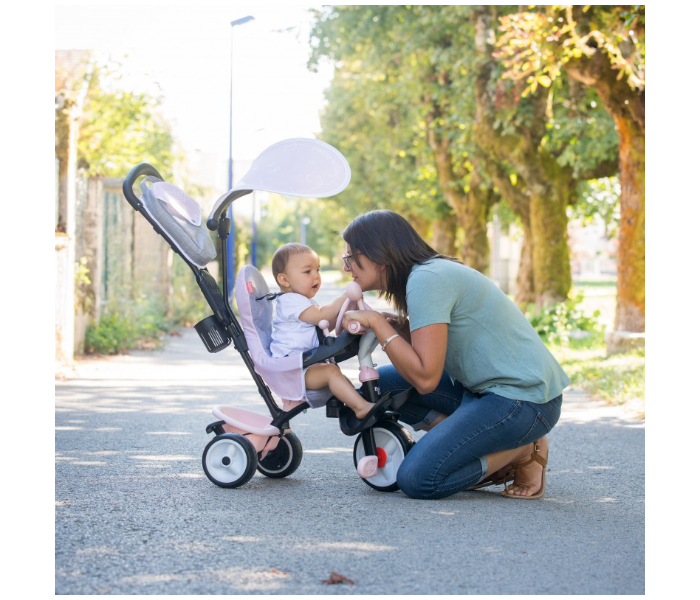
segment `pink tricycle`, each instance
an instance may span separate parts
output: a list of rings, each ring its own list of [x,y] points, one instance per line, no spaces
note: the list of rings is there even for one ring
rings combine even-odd
[[[126,177],[123,187],[125,198],[154,228],[189,266],[213,314],[194,326],[209,352],[219,352],[232,343],[243,359],[269,411],[269,416],[233,406],[217,406],[212,412],[216,419],[205,428],[213,436],[203,451],[202,466],[207,477],[219,487],[234,488],[246,484],[257,471],[270,478],[284,478],[295,472],[301,463],[303,452],[301,442],[291,430],[290,420],[310,408],[317,408],[305,396],[303,369],[324,360],[338,362],[357,356],[360,364],[360,393],[366,400],[384,405],[370,421],[359,421],[350,410],[333,397],[324,404],[327,417],[338,418],[342,433],[356,437],[353,455],[356,470],[366,484],[379,491],[395,491],[397,469],[415,442],[408,431],[398,423],[398,410],[412,393],[412,389],[394,396],[381,394],[379,378],[370,355],[378,343],[372,331],[362,332],[354,323],[344,332],[342,326],[344,311],[355,307],[368,308],[356,283],[349,284],[347,300],[335,325],[335,336],[330,335],[328,325],[319,331],[319,346],[302,354],[273,359],[269,351],[273,313],[270,291],[261,273],[249,264],[239,270],[234,286],[238,317],[225,297],[228,286],[227,241],[231,223],[225,212],[233,201],[256,190],[306,197],[329,197],[342,191],[350,181],[350,169],[344,157],[332,146],[314,139],[291,139],[275,144],[263,152],[236,186],[217,201],[206,223],[209,230],[217,232],[221,247],[222,284],[221,289],[205,266],[216,258],[216,250],[202,219],[199,206],[179,188],[164,182],[154,167],[145,163],[135,166]],[[141,177],[139,196],[134,191],[134,186]],[[273,394],[280,398],[280,407]]]

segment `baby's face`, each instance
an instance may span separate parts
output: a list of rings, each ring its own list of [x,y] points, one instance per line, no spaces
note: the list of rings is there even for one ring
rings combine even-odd
[[[288,261],[284,272],[278,276],[278,282],[283,291],[289,291],[298,293],[308,298],[313,298],[320,288],[321,282],[320,266],[318,256],[314,253],[307,252],[302,254],[296,254],[291,256]]]

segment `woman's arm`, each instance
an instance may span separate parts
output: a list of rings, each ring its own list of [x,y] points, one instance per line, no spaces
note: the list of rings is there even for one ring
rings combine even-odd
[[[436,388],[443,374],[447,345],[447,323],[437,323],[414,330],[411,334],[410,343],[400,336],[392,340],[386,347],[386,352],[397,371],[422,394],[430,393]],[[372,311],[349,311],[345,314],[344,323],[345,328],[352,321],[357,321],[362,325],[373,330],[380,343],[384,344],[388,338],[398,333],[386,320],[382,314]]]
[[[300,314],[299,319],[309,324],[316,325],[323,320],[327,320],[333,326],[337,318],[339,312],[348,294],[344,293],[342,295],[335,299],[330,303],[322,307],[314,305],[307,308]]]

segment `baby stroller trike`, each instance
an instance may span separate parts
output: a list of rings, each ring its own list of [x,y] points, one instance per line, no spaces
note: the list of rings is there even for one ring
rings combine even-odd
[[[233,201],[256,190],[306,197],[325,197],[340,193],[349,183],[350,169],[343,156],[333,147],[314,139],[290,139],[273,145],[261,154],[241,181],[217,201],[206,223],[209,230],[217,232],[221,247],[222,288],[205,267],[217,256],[214,245],[202,220],[200,207],[180,189],[165,182],[153,166],[142,162],[130,171],[123,184],[123,192],[130,205],[144,217],[191,269],[213,314],[194,326],[208,352],[219,352],[232,343],[243,359],[269,411],[269,416],[230,406],[217,406],[212,411],[217,420],[206,426],[206,433],[215,435],[204,448],[202,463],[205,474],[216,485],[227,488],[240,487],[251,479],[256,470],[269,478],[283,478],[293,473],[299,466],[303,453],[301,442],[291,430],[290,421],[309,407],[315,408],[305,396],[302,369],[322,361],[341,362],[357,355],[360,363],[361,395],[370,402],[381,402],[384,408],[370,422],[358,421],[350,410],[333,397],[325,403],[326,417],[338,418],[341,429],[346,435],[356,435],[353,456],[356,469],[366,484],[379,491],[397,490],[396,472],[414,442],[407,430],[398,423],[398,410],[412,393],[412,389],[394,396],[382,396],[370,354],[378,343],[373,333],[342,331],[343,313],[349,308],[363,305],[359,286],[350,283],[346,302],[336,323],[334,338],[326,327],[319,331],[319,346],[302,354],[273,359],[269,351],[272,319],[272,305],[266,280],[254,266],[246,265],[239,270],[234,287],[239,317],[226,299],[228,284],[227,239],[232,224],[225,211]],[[139,197],[133,187],[141,177]],[[281,398],[282,407],[275,400],[273,392]]]

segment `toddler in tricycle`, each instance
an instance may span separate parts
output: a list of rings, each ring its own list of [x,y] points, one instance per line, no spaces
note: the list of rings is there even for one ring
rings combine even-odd
[[[414,390],[383,397],[371,354],[378,344],[374,334],[349,325],[349,332],[342,329],[344,312],[355,308],[368,309],[358,285],[351,281],[345,294],[322,308],[313,301],[321,283],[317,255],[308,247],[295,244],[281,247],[273,260],[273,272],[282,294],[271,294],[263,275],[252,265],[241,266],[233,286],[238,314],[233,309],[229,291],[227,247],[231,221],[226,212],[233,201],[256,190],[320,199],[340,193],[350,182],[350,169],[344,157],[334,147],[314,139],[289,139],[273,145],[263,152],[235,187],[218,199],[204,225],[198,204],[177,187],[164,182],[155,168],[144,162],[132,168],[122,187],[128,203],[141,214],[189,266],[213,314],[194,326],[209,352],[218,352],[232,344],[240,354],[271,416],[232,406],[216,406],[212,411],[217,420],[206,426],[207,433],[215,435],[205,447],[201,462],[207,478],[220,487],[233,488],[246,484],[257,471],[270,478],[285,478],[297,470],[303,457],[302,443],[291,430],[290,421],[307,409],[325,407],[327,417],[338,419],[342,433],[356,437],[353,454],[356,470],[365,483],[380,491],[396,491],[396,472],[414,442],[408,431],[397,422],[398,410]],[[336,364],[355,356],[359,359],[361,387],[357,391]],[[206,267],[218,255],[207,230],[216,231],[219,240],[222,280],[220,286]],[[138,181],[141,194],[133,192]],[[274,300],[277,313],[273,323]]]

